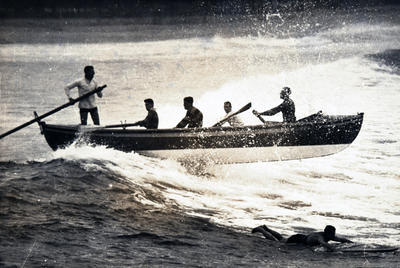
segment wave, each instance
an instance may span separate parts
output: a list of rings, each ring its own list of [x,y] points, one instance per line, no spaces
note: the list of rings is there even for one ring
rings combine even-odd
[[[350,234],[354,228],[365,229],[369,219],[374,219],[376,224],[389,224],[396,221],[396,215],[389,211],[376,214],[384,206],[380,201],[365,207],[375,194],[374,185],[381,185],[381,179],[366,174],[370,171],[361,171],[349,167],[358,162],[350,153],[331,158],[271,163],[260,163],[237,165],[209,166],[210,177],[190,175],[178,162],[148,158],[132,153],[124,153],[103,147],[79,146],[71,146],[65,149],[54,152],[53,158],[42,162],[32,162],[24,164],[10,163],[0,163],[1,175],[0,183],[1,211],[8,215],[12,214],[27,215],[27,221],[38,222],[38,226],[45,225],[52,230],[58,228],[91,231],[94,227],[86,221],[101,223],[105,219],[122,222],[131,218],[142,224],[166,214],[174,221],[176,215],[194,216],[196,224],[201,225],[200,219],[235,228],[250,228],[266,222],[272,227],[285,233],[289,233],[300,224],[317,229],[321,225],[333,222],[345,234]],[[389,191],[385,198],[387,202],[396,203],[396,198]],[[154,238],[161,243],[181,243],[167,238]],[[55,211],[57,216],[43,217],[47,210]],[[386,179],[387,184],[396,187],[397,183],[395,179],[391,180]],[[343,162],[348,163],[349,169],[343,168]],[[343,204],[352,203],[351,210]],[[360,193],[356,199],[353,195],[354,191]],[[326,195],[334,198],[326,200]],[[137,235],[132,232],[126,235]]]
[[[400,49],[391,49],[378,53],[365,55],[369,58],[373,60],[374,60],[380,64],[385,65],[391,68],[392,68],[392,73],[394,73],[398,75],[400,75]]]

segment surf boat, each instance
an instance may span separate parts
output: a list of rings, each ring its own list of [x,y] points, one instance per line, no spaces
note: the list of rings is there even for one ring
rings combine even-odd
[[[42,131],[49,146],[54,150],[67,147],[75,142],[93,145],[100,145],[126,152],[134,152],[147,156],[180,161],[197,160],[208,161],[221,164],[291,160],[324,156],[336,153],[344,149],[354,141],[360,131],[363,120],[363,114],[339,116],[329,116],[318,113],[299,120],[293,123],[285,123],[268,121],[261,125],[256,125],[240,127],[210,127],[187,129],[130,129],[115,125],[111,127],[92,127],[76,125],[58,125],[39,122]]]

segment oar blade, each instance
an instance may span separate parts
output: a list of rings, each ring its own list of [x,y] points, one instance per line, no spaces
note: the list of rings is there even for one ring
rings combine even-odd
[[[232,115],[235,115],[243,112],[246,111],[251,108],[251,102],[249,103],[244,106],[239,110],[235,113]]]

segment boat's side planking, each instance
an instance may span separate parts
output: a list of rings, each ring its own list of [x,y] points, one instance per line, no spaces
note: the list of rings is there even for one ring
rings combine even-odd
[[[218,163],[231,163],[285,160],[307,158],[332,154],[344,149],[357,137],[362,124],[363,114],[351,116],[317,122],[273,123],[267,125],[240,127],[220,127],[189,129],[163,129],[151,130],[125,129],[85,128],[74,126],[48,125],[42,123],[43,131],[47,141],[52,149],[62,148],[76,141],[108,146],[108,147],[127,152],[135,151],[146,155],[180,160],[188,157],[195,158],[205,158]]]

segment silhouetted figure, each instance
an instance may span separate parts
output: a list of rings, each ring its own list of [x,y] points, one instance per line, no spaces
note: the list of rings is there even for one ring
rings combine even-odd
[[[71,89],[77,87],[79,96],[81,96],[97,88],[97,83],[93,79],[95,72],[93,66],[85,66],[84,71],[84,77],[66,86],[64,90],[66,94],[70,101],[73,101],[73,98],[71,98],[70,93]],[[95,100],[95,95],[93,94],[79,102],[80,116],[82,126],[83,125],[87,125],[87,121],[88,113],[90,113],[92,120],[95,125],[100,125],[100,121],[98,111]],[[101,98],[103,96],[101,91],[97,93],[97,96]]]
[[[184,106],[185,110],[187,110],[186,116],[180,121],[176,127],[177,128],[183,128],[187,126],[189,128],[193,128],[202,127],[203,121],[203,115],[200,110],[193,106],[193,98],[189,96],[184,98]]]
[[[336,230],[334,226],[328,225],[325,228],[323,232],[314,232],[307,235],[301,234],[296,234],[291,236],[285,240],[282,235],[275,231],[269,228],[265,225],[262,225],[252,229],[252,233],[259,232],[263,234],[266,239],[288,243],[305,244],[303,245],[314,246],[321,245],[328,249],[328,250],[332,251],[335,249],[327,242],[331,241],[335,241],[343,243],[353,243],[353,242],[345,238],[340,237],[336,236]]]
[[[280,98],[284,100],[283,101],[282,103],[276,107],[261,113],[259,113],[255,110],[253,110],[253,114],[257,116],[261,115],[272,116],[280,112],[282,112],[283,118],[283,122],[294,122],[296,121],[295,112],[295,105],[293,101],[288,97],[291,93],[291,91],[289,87],[284,87],[281,92],[280,94]]]
[[[154,101],[151,99],[145,99],[144,101],[146,110],[148,111],[148,114],[144,120],[136,122],[135,124],[136,124],[139,126],[145,127],[147,129],[157,129],[158,127],[159,120],[158,115],[154,108]]]

